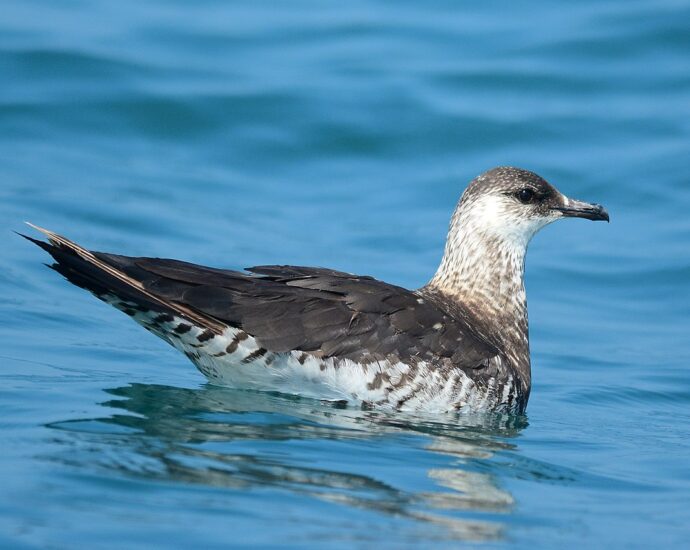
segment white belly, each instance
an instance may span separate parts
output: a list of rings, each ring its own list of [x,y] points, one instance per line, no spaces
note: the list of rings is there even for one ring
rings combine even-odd
[[[462,409],[472,411],[503,410],[513,388],[511,379],[497,391],[495,381],[490,380],[487,388],[479,388],[462,370],[420,361],[407,363],[384,360],[359,363],[348,359],[324,358],[297,350],[283,353],[274,353],[263,349],[253,337],[240,329],[229,327],[220,335],[213,334],[178,317],[172,317],[163,321],[151,312],[129,312],[133,319],[184,353],[212,383],[235,388],[274,391],[319,399],[366,403],[378,407],[431,412],[444,412]],[[119,309],[125,309],[127,305],[115,300],[106,300]]]

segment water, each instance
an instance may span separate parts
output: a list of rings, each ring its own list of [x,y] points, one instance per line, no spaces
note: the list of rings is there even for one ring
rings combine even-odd
[[[690,187],[687,168],[690,137],[689,3],[674,0],[484,3],[342,2],[137,2],[4,0],[0,22],[0,386],[0,547],[133,548],[247,545],[310,547],[455,547],[462,541],[489,547],[682,546],[690,539],[690,391],[688,331],[690,308]],[[272,394],[232,391],[209,386],[187,360],[122,316],[44,268],[45,254],[12,234],[26,220],[57,230],[92,248],[136,255],[171,256],[218,266],[239,267],[264,263],[319,265],[368,274],[413,288],[426,282],[438,264],[449,216],[467,180],[498,163],[535,169],[572,197],[604,203],[611,211],[611,225],[573,220],[549,226],[531,245],[527,269],[535,377],[526,418],[429,416],[363,411]]]

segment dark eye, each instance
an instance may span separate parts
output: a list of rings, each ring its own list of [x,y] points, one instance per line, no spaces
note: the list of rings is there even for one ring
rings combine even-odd
[[[533,199],[536,193],[532,189],[528,188],[521,188],[517,194],[517,198],[524,204],[529,204]]]

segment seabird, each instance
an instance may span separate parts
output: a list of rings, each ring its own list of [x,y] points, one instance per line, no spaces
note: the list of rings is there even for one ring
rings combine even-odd
[[[561,217],[575,217],[609,221],[608,213],[602,206],[569,199],[534,172],[511,167],[497,167],[471,180],[453,213],[442,262],[429,284],[412,291],[368,277],[322,268],[277,265],[250,267],[243,272],[207,267],[172,259],[124,256],[88,250],[55,233],[32,225],[48,237],[48,242],[26,237],[48,252],[56,262],[50,266],[77,286],[87,289],[184,353],[212,383],[241,388],[276,391],[330,400],[345,400],[368,406],[436,412],[459,410],[523,413],[530,395],[531,381],[527,307],[523,276],[527,245],[538,230]]]

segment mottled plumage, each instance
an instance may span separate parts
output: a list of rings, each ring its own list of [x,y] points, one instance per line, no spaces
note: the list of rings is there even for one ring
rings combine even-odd
[[[523,281],[525,250],[530,239],[539,228],[564,215],[609,219],[603,208],[567,199],[536,174],[513,168],[497,168],[476,178],[465,192],[453,216],[443,260],[435,276],[425,287],[412,291],[371,278],[320,268],[285,266],[258,266],[243,272],[205,267],[171,259],[139,258],[91,252],[47,230],[48,243],[31,239],[55,258],[54,268],[75,284],[94,293],[185,353],[211,381],[226,385],[297,393],[319,398],[354,400],[376,406],[440,411],[463,409],[521,412],[526,406],[531,384],[526,302]]]

